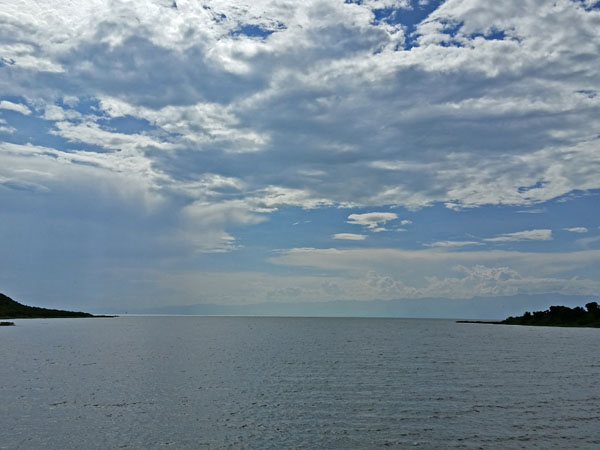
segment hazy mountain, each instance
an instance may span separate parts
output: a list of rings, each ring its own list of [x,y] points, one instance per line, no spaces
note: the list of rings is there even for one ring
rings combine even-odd
[[[152,314],[221,315],[303,316],[380,317],[434,318],[502,319],[512,315],[519,315],[528,310],[543,310],[552,305],[581,306],[592,300],[591,296],[569,296],[557,294],[542,295],[491,297],[478,297],[467,299],[451,299],[437,298],[407,299],[387,301],[338,301],[316,302],[280,303],[275,302],[241,305],[198,304],[182,306],[170,306],[133,311],[129,313]],[[120,313],[126,311],[114,311]]]

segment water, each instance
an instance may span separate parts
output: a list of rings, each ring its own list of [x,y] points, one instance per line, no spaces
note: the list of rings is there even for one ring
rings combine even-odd
[[[221,449],[369,449],[378,448],[589,449],[600,448],[600,330],[460,324],[443,320],[205,317],[125,317],[113,319],[16,320],[17,326],[0,329],[0,449]]]

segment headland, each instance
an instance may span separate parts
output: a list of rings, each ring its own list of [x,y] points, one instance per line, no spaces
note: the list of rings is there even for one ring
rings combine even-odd
[[[590,302],[585,305],[585,309],[579,306],[572,308],[564,306],[550,306],[546,311],[526,312],[521,316],[511,317],[501,321],[458,320],[457,323],[471,323],[488,324],[511,325],[545,326],[568,327],[591,327],[600,328],[600,308],[597,302]]]
[[[116,316],[93,315],[89,313],[70,311],[29,306],[19,303],[7,296],[0,293],[0,319],[42,318],[83,318],[106,317],[114,317]]]

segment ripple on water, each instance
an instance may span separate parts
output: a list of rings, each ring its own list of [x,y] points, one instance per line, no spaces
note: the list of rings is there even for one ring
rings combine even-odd
[[[599,445],[600,393],[598,330],[479,326],[439,320],[177,317],[126,317],[107,321],[69,320],[23,321],[2,335],[0,378],[0,427],[11,432],[0,443],[0,448],[21,449],[137,448],[332,449],[395,448],[498,448],[589,449]]]

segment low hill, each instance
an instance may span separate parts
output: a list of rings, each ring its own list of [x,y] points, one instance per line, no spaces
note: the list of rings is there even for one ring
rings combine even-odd
[[[33,318],[69,318],[98,317],[91,314],[83,312],[77,312],[43,308],[39,307],[26,306],[15,301],[5,295],[0,293],[0,319]]]

